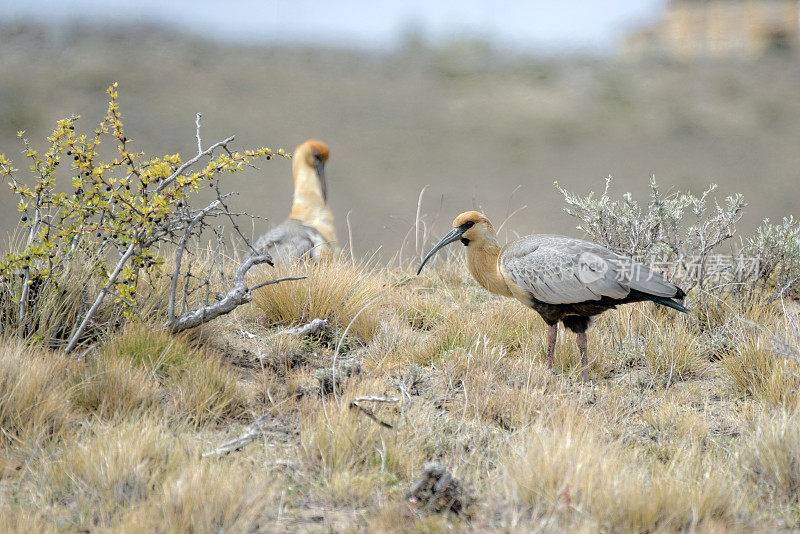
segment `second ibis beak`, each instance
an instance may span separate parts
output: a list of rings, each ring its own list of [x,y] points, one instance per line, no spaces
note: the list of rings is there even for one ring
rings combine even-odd
[[[317,172],[321,187],[323,199],[327,202],[327,190],[325,174],[325,164],[323,160],[319,157],[315,159],[314,164],[316,172]]]
[[[422,269],[428,260],[439,250],[445,246],[455,241],[460,240],[466,229],[461,227],[455,227],[441,239],[425,257],[417,271],[417,275],[419,275]]]

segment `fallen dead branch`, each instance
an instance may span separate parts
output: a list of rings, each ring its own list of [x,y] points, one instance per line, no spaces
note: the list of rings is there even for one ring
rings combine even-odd
[[[222,445],[210,451],[203,453],[202,457],[216,456],[239,450],[252,441],[262,436],[265,432],[264,426],[271,418],[270,414],[265,414],[254,421],[248,426],[243,434],[236,438],[223,443]]]
[[[298,327],[287,329],[280,333],[299,336],[301,337],[316,335],[328,335],[331,331],[331,326],[328,319],[315,318],[308,323]]]
[[[361,406],[361,402],[390,403],[396,403],[400,402],[400,399],[396,397],[368,396],[360,396],[362,397],[357,397],[350,402],[350,408],[361,412],[378,424],[386,428],[394,428],[391,424],[383,421],[376,416],[371,409]]]
[[[271,256],[267,253],[256,256],[251,256],[240,265],[234,276],[234,286],[221,300],[213,304],[201,307],[195,310],[188,311],[177,317],[172,316],[165,325],[170,332],[176,333],[193,328],[210,321],[221,315],[227,314],[239,306],[252,300],[251,293],[252,289],[248,287],[245,281],[245,276],[249,269],[255,265],[263,263],[271,263]],[[267,284],[261,283],[259,287]]]

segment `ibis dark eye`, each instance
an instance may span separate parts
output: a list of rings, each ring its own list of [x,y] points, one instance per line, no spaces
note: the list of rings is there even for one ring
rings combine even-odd
[[[469,221],[464,224],[465,228],[469,229],[470,228],[474,226],[474,221]]]

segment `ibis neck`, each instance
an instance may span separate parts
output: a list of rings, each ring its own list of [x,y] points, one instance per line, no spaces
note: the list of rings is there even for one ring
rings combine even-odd
[[[294,191],[292,207],[289,217],[298,220],[320,232],[326,240],[334,246],[338,248],[338,241],[336,237],[333,216],[327,205],[323,196],[319,178],[315,169],[309,165],[296,161],[293,167],[294,181]]]
[[[498,263],[501,248],[494,235],[487,235],[478,240],[472,240],[466,248],[466,261],[468,269],[476,281],[490,292],[504,296],[512,297],[511,293],[499,270]]]

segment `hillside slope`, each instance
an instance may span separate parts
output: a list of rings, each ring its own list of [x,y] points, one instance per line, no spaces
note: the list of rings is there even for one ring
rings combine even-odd
[[[747,232],[763,218],[797,213],[800,204],[795,185],[800,177],[800,63],[775,58],[756,63],[678,65],[661,63],[629,64],[573,58],[507,57],[464,45],[377,55],[348,51],[232,46],[185,37],[156,28],[94,30],[85,28],[41,29],[5,28],[0,36],[0,150],[16,160],[19,153],[15,132],[24,128],[31,139],[43,139],[57,118],[80,112],[88,128],[100,115],[103,92],[111,81],[120,81],[128,130],[136,145],[148,153],[193,153],[195,112],[203,112],[205,139],[218,139],[235,132],[240,147],[264,145],[289,149],[308,137],[325,139],[332,151],[328,174],[332,206],[342,229],[350,211],[356,253],[395,252],[412,224],[420,189],[429,184],[422,212],[442,215],[438,224],[447,225],[452,215],[477,205],[498,220],[522,204],[529,207],[516,215],[513,226],[522,233],[534,231],[570,233],[571,224],[561,212],[560,197],[551,184],[555,180],[574,191],[598,190],[606,174],[614,174],[617,189],[645,195],[649,176],[654,172],[665,187],[699,189],[709,182],[719,182],[721,195],[742,192],[751,204],[741,227]],[[279,222],[286,216],[291,189],[289,162],[243,176],[236,185],[243,209]],[[3,209],[0,225],[8,230],[15,223],[13,213]],[[3,195],[0,206],[8,207],[17,201]]]

